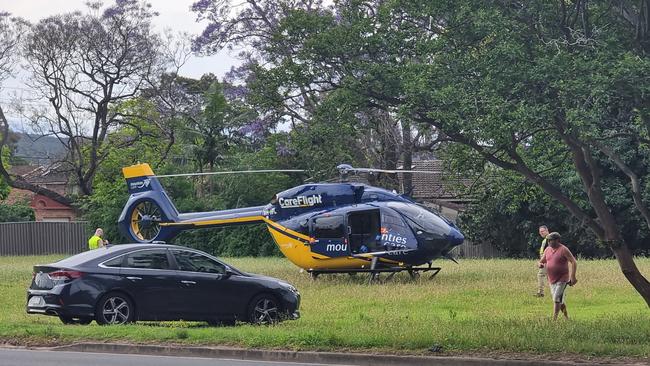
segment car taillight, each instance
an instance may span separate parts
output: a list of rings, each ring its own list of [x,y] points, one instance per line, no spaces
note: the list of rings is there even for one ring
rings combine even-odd
[[[84,273],[79,271],[65,270],[61,270],[53,272],[52,272],[48,274],[51,279],[55,281],[61,280],[65,281],[66,280],[70,280],[78,278],[80,278]]]

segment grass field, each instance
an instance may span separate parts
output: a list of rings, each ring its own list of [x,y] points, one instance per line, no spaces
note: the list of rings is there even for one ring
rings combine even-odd
[[[349,350],[398,353],[424,354],[434,345],[441,346],[445,354],[469,353],[474,354],[561,354],[565,355],[650,358],[650,311],[641,298],[627,283],[613,260],[579,261],[577,286],[568,290],[567,301],[571,320],[553,322],[550,316],[552,304],[548,296],[540,299],[533,296],[536,284],[536,271],[533,260],[463,260],[459,266],[445,260],[442,272],[432,281],[426,276],[412,282],[406,274],[400,274],[388,283],[367,285],[367,276],[351,278],[346,275],[322,276],[315,282],[283,258],[225,258],[227,262],[243,270],[286,279],[297,287],[302,294],[301,319],[269,327],[244,325],[229,327],[210,327],[202,323],[174,322],[150,322],[124,326],[102,327],[94,323],[88,326],[62,325],[56,317],[25,314],[25,291],[31,279],[32,264],[54,262],[61,257],[0,257],[0,341],[18,344],[49,344],[96,340],[117,342],[198,344],[310,350]],[[645,276],[650,276],[650,258],[636,260]]]

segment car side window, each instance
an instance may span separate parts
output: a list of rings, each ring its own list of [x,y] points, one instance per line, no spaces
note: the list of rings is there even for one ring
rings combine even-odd
[[[172,252],[180,270],[183,271],[222,274],[226,274],[225,265],[214,260],[204,255],[190,251],[174,250]]]
[[[159,250],[146,250],[138,251],[127,254],[123,266],[128,268],[149,269],[169,269],[170,265],[168,259],[166,250],[161,249]]]
[[[121,255],[117,257],[109,260],[103,263],[103,266],[108,267],[114,267],[112,268],[118,267],[122,267],[124,259],[124,256]]]

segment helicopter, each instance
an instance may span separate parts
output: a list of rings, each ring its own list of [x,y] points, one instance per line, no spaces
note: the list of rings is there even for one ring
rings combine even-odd
[[[407,271],[414,279],[421,272],[432,271],[431,279],[440,271],[441,267],[432,267],[432,260],[439,258],[447,258],[455,261],[449,252],[464,241],[464,236],[455,224],[428,208],[397,192],[347,180],[350,174],[360,172],[408,172],[353,167],[347,164],[339,164],[340,183],[306,183],[278,193],[266,205],[207,212],[179,213],[158,179],[175,176],[278,171],[273,170],[155,175],[149,164],[143,163],[122,168],[130,195],[118,220],[118,226],[123,236],[140,243],[166,242],[184,230],[264,223],[282,254],[292,262],[315,278],[320,274],[335,273],[370,273],[370,283],[380,273],[389,273],[390,278],[397,272]],[[285,172],[301,172],[301,170],[281,170]]]

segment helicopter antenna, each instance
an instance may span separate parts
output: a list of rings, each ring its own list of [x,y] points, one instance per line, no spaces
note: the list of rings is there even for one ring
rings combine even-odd
[[[186,173],[174,174],[160,175],[156,175],[156,177],[161,178],[171,177],[192,176],[220,175],[231,174],[241,174],[260,173],[283,172],[290,172],[294,173],[305,172],[305,170],[295,169],[270,169],[268,170],[252,170],[230,171],[211,172],[197,173]]]

